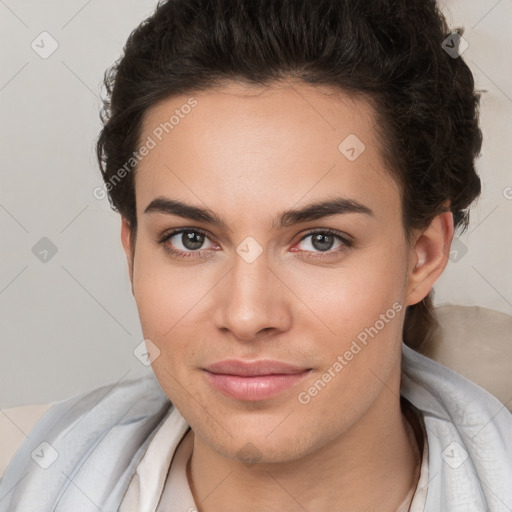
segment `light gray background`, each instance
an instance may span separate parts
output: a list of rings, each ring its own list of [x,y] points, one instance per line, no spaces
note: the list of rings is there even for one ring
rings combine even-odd
[[[3,237],[0,280],[1,336],[0,378],[0,407],[52,402],[98,386],[150,373],[132,353],[143,339],[119,237],[120,217],[110,210],[108,201],[95,199],[91,191],[102,184],[94,153],[94,144],[99,131],[100,87],[104,70],[118,58],[129,32],[155,8],[156,0],[121,1],[77,0],[72,1],[0,0],[0,43],[2,62],[0,69],[1,172],[0,220]],[[448,303],[485,306],[512,315],[512,222],[512,175],[511,170],[512,120],[512,0],[481,0],[474,2],[448,0],[442,5],[452,28],[464,26],[469,47],[463,56],[473,70],[478,88],[487,89],[481,101],[481,117],[485,140],[478,166],[484,193],[473,210],[471,228],[454,246],[453,259],[435,288],[437,304]],[[31,48],[31,44],[45,30],[58,42],[58,49],[45,60]],[[59,249],[46,263],[37,259],[31,249],[45,236]]]

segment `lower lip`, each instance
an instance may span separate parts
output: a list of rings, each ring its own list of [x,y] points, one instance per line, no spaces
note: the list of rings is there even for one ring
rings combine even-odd
[[[311,371],[307,370],[301,373],[258,376],[247,377],[223,374],[217,374],[205,371],[206,378],[213,387],[224,394],[239,400],[252,401],[264,400],[272,397],[294,386],[306,376]]]

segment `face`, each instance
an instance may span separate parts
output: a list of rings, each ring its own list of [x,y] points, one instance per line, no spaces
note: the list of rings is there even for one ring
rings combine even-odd
[[[265,89],[232,84],[220,88],[164,100],[146,113],[140,142],[152,146],[137,167],[135,182],[138,224],[134,254],[130,252],[128,224],[123,220],[122,237],[129,261],[133,288],[144,336],[151,341],[152,366],[161,386],[200,439],[218,453],[230,457],[248,456],[263,462],[291,461],[328,445],[353,426],[372,408],[394,398],[387,387],[398,387],[403,317],[406,305],[422,298],[411,296],[409,276],[417,255],[406,241],[401,221],[400,190],[384,165],[374,127],[376,116],[368,103],[328,89],[290,83]],[[248,366],[223,368],[211,366],[225,360],[264,364],[250,368],[256,377],[239,376]],[[269,361],[292,365],[285,370],[271,366]],[[165,125],[174,113],[173,126]]]

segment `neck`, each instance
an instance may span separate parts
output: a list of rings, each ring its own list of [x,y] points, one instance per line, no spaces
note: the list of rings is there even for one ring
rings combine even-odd
[[[396,512],[417,484],[418,448],[400,406],[399,383],[395,376],[395,381],[384,386],[380,395],[364,415],[350,429],[322,448],[299,459],[280,463],[246,465],[238,460],[227,458],[216,452],[198,436],[194,436],[193,453],[187,464],[187,472],[192,493],[199,512],[237,511],[244,510],[248,512],[264,510],[286,512],[301,510],[320,512],[343,509],[354,511],[377,510],[384,512]]]

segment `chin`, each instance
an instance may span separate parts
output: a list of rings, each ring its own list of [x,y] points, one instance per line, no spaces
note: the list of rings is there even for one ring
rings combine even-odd
[[[321,444],[320,439],[310,434],[311,429],[302,427],[296,431],[298,426],[303,424],[299,421],[295,421],[290,425],[279,427],[279,423],[286,415],[280,414],[279,417],[274,417],[265,421],[260,418],[258,422],[245,421],[238,421],[236,426],[230,422],[225,429],[218,425],[205,424],[199,425],[197,429],[192,425],[195,435],[200,437],[212,449],[224,457],[237,460],[247,465],[285,463],[294,461],[319,448]],[[291,425],[296,430],[289,430]]]

